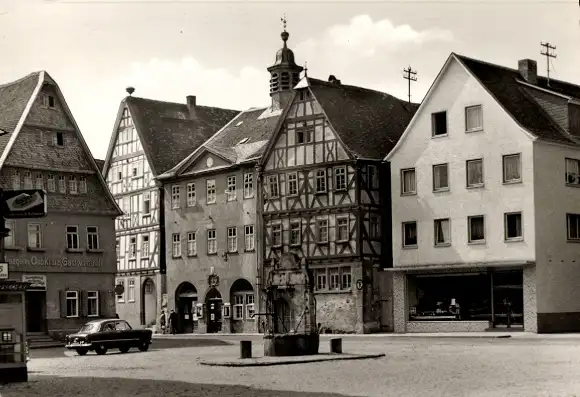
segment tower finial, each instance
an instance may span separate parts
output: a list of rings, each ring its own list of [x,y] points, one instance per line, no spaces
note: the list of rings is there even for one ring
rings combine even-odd
[[[281,17],[281,20],[283,24],[284,33],[285,31],[286,33],[287,22],[285,12],[282,19]]]
[[[307,67],[307,63],[305,60],[304,65],[304,77],[308,77],[307,74],[308,69]]]

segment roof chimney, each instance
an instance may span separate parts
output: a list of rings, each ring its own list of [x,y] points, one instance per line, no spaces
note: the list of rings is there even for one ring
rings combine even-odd
[[[521,75],[528,83],[533,84],[537,84],[537,62],[533,60],[529,59],[518,60],[518,70]]]
[[[187,97],[186,95],[186,103],[191,117],[192,116],[193,117],[195,115],[196,111],[196,96],[192,95],[188,95]]]
[[[328,77],[328,81],[331,83],[336,84],[341,84],[341,81],[334,76],[335,75],[331,75]]]

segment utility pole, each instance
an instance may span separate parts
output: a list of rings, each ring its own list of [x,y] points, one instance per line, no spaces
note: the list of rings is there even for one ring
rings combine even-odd
[[[403,78],[407,80],[408,80],[408,101],[410,104],[411,100],[411,82],[413,81],[417,81],[417,77],[416,76],[417,72],[412,70],[410,65],[407,69],[403,69],[404,74]]]
[[[541,52],[541,56],[542,55],[546,56],[547,68],[547,86],[550,86],[550,58],[556,58],[557,56],[556,54],[550,53],[550,50],[555,50],[557,46],[553,46],[548,42],[545,43],[541,42],[541,46],[545,48],[545,52]]]

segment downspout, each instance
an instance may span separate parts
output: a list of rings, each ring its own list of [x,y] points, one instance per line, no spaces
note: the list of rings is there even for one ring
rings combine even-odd
[[[256,222],[255,220],[256,228],[255,232],[256,244],[256,296],[257,304],[256,313],[262,313],[265,306],[263,303],[263,291],[262,291],[264,280],[263,268],[264,252],[263,223],[263,175],[261,166],[258,162],[255,166],[256,176]],[[261,329],[261,322],[265,320],[260,315],[256,320],[257,324],[256,329],[259,333]]]

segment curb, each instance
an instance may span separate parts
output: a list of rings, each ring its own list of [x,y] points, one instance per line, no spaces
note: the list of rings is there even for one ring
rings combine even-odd
[[[389,337],[391,338],[396,339],[495,339],[512,338],[512,335],[451,335],[425,335],[417,336],[406,334],[395,335]],[[518,339],[523,339],[522,337]]]
[[[241,361],[228,361],[222,362],[205,360],[201,359],[197,361],[199,364],[207,366],[236,367],[247,367],[270,366],[285,365],[300,364],[333,361],[356,360],[381,358],[387,356],[383,353],[379,354],[362,354],[358,355],[354,354],[338,354],[335,356],[330,356],[317,358],[314,356],[311,358],[307,358],[296,360],[265,361],[243,362],[242,359],[238,359]],[[254,359],[260,359],[259,357]]]
[[[46,343],[48,344],[36,345],[30,345],[27,347],[31,350],[42,349],[57,348],[61,347],[65,347],[65,344],[63,343]]]

